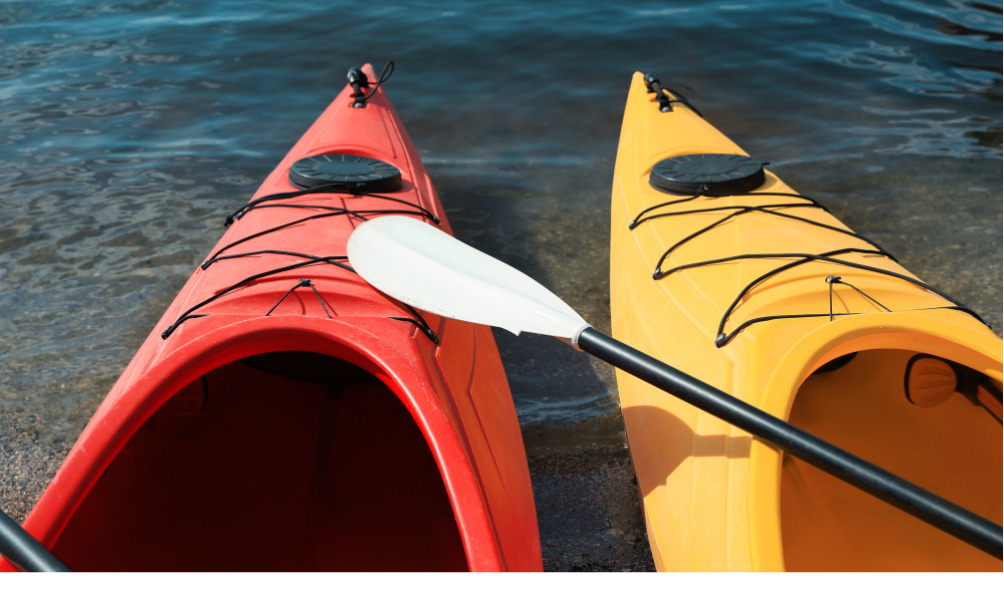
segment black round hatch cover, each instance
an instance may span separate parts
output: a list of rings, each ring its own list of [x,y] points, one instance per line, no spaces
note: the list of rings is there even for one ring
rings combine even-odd
[[[398,190],[402,184],[400,171],[394,166],[382,161],[357,155],[336,153],[327,153],[313,156],[299,160],[292,165],[289,175],[290,183],[301,189],[309,189],[328,184],[336,183],[362,191],[373,192],[388,192]]]
[[[746,192],[756,188],[763,184],[765,177],[762,163],[750,157],[736,154],[694,154],[670,158],[660,161],[653,167],[650,177],[650,183],[653,187],[668,192],[687,194],[725,195]]]

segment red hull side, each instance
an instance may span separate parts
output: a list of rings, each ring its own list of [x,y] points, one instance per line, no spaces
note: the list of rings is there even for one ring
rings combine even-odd
[[[441,340],[438,345],[406,319],[416,317],[345,268],[304,258],[344,256],[348,234],[365,218],[391,210],[428,218],[415,207],[365,194],[323,193],[303,195],[251,210],[233,224],[207,259],[215,262],[196,271],[113,387],[24,525],[74,570],[538,570],[542,568],[534,505],[522,441],[504,373],[490,329],[424,314],[424,319]],[[362,109],[352,109],[351,88],[345,88],[267,179],[254,197],[298,190],[287,181],[291,165],[304,157],[336,151],[388,162],[401,170],[402,188],[383,194],[428,210],[449,231],[443,209],[401,121],[381,88]],[[188,319],[178,324],[185,312],[215,296]],[[321,206],[346,208],[358,213],[339,215]],[[300,263],[305,265],[275,274],[275,269]],[[291,289],[306,278],[311,285]]]

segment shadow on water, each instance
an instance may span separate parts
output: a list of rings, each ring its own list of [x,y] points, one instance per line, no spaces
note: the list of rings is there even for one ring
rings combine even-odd
[[[614,372],[610,367],[552,337],[530,334],[516,336],[496,328],[494,332],[520,418],[534,487],[545,570],[654,570],[617,402]],[[544,284],[599,329],[609,332],[608,265],[609,220],[603,213],[615,147],[610,145],[608,154],[596,157],[595,178],[556,163],[543,166],[526,165],[521,154],[498,155],[477,169],[489,173],[476,176],[447,160],[426,162],[448,213],[453,231],[459,239],[515,267]]]
[[[418,142],[429,169],[457,238],[522,271],[558,295],[589,322],[604,331],[609,331],[609,220],[606,212],[618,130],[612,124],[604,151],[562,155],[560,145],[575,121],[557,118],[539,126],[536,138],[542,145],[554,138],[555,150],[541,163],[543,149],[520,151],[518,138],[522,130],[506,130],[512,137],[512,152],[505,152],[506,138],[495,137],[492,148],[485,149],[476,168],[457,162],[454,156],[469,152],[459,145],[433,146],[422,140]],[[496,336],[524,428],[557,421],[577,425],[616,411],[616,389],[612,369],[552,338],[535,335],[514,336],[497,329]]]
[[[460,239],[517,268],[552,290],[588,321],[602,330],[609,330],[607,244],[608,227],[605,219],[587,232],[582,232],[582,220],[569,219],[559,196],[529,192],[529,199],[538,199],[538,211],[528,212],[499,201],[494,204],[482,202],[471,206],[455,198],[458,193],[450,179],[440,179],[442,187],[454,230]],[[528,333],[518,337],[497,329],[496,336],[524,426],[557,421],[579,423],[616,410],[616,389],[611,368],[553,338]],[[510,211],[492,211],[500,207],[508,207]]]

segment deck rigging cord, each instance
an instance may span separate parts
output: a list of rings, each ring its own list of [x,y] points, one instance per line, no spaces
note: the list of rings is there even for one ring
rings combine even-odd
[[[830,273],[824,274],[828,293],[829,311],[824,313],[772,315],[748,319],[730,331],[726,332],[726,324],[746,296],[756,287],[784,272],[807,263],[820,262],[849,267],[900,279],[922,288],[948,301],[951,305],[923,309],[959,310],[970,315],[989,327],[989,323],[975,312],[947,294],[928,284],[910,276],[873,266],[837,258],[841,255],[853,254],[879,256],[898,263],[894,256],[872,240],[854,231],[793,214],[780,210],[799,208],[829,210],[815,199],[797,193],[745,190],[716,190],[712,182],[704,182],[691,194],[647,207],[635,216],[627,227],[632,231],[645,222],[662,218],[720,212],[726,214],[682,238],[665,250],[658,261],[652,275],[654,280],[661,280],[675,273],[699,267],[748,259],[795,259],[764,273],[741,288],[739,294],[725,310],[717,328],[715,341],[716,347],[723,347],[749,326],[763,322],[782,319],[828,317],[831,322],[837,317],[861,314],[867,312],[833,312],[834,284],[846,285],[886,312],[893,311],[859,288]],[[679,247],[740,216],[748,214],[766,214],[808,224],[852,237],[869,245],[873,249],[843,248],[819,254],[807,253],[764,253],[746,254],[682,264],[663,271],[663,265]],[[723,197],[782,197],[798,199],[803,202],[784,202],[755,205],[726,205],[665,212],[666,208],[703,199],[712,202]],[[645,74],[645,80],[650,92],[655,92],[660,112],[671,112],[673,103],[684,104],[699,116],[704,117],[690,102],[674,91],[676,98],[671,99],[659,82],[650,74]],[[678,178],[656,178],[659,165],[675,159],[669,158],[653,167],[651,183],[654,188],[667,193],[682,193],[671,188],[675,182],[679,186],[689,186]],[[719,183],[725,186],[736,186],[735,174]],[[762,179],[762,168],[758,162],[748,159],[755,165]],[[694,175],[706,174],[697,167]],[[710,158],[735,155],[709,155]],[[749,179],[738,179],[742,182],[755,178],[751,173]]]
[[[279,230],[310,220],[337,215],[358,215],[364,219],[360,212],[345,210],[345,211],[308,217],[293,223],[281,224],[224,246],[202,264],[199,268],[204,271],[214,264],[223,261],[265,255],[279,255],[307,259],[300,262],[279,267],[252,275],[218,292],[188,309],[160,335],[166,339],[182,324],[188,320],[208,316],[196,312],[207,305],[238,289],[261,279],[314,264],[330,264],[355,274],[355,270],[343,262],[348,260],[346,255],[321,256],[304,253],[270,249],[223,255],[231,247],[253,238]],[[389,317],[393,319],[403,321],[414,325],[435,344],[439,345],[440,339],[417,310],[407,304],[398,302],[411,317]],[[321,296],[309,278],[300,278],[298,284],[283,296],[265,315],[269,316],[282,301],[297,287],[308,286],[314,290],[327,316],[331,318]],[[415,213],[397,210],[365,210],[367,214]]]
[[[341,211],[351,211],[347,209],[324,205],[302,204],[271,204],[275,201],[282,201],[312,194],[330,194],[335,193],[347,195],[351,197],[368,197],[395,202],[412,208],[423,216],[429,219],[438,225],[441,221],[435,214],[418,204],[384,194],[366,192],[361,190],[349,183],[341,182],[332,182],[296,191],[275,193],[256,198],[229,214],[225,219],[224,226],[228,227],[254,209],[269,207],[314,208],[329,208]]]
[[[198,310],[231,293],[261,279],[318,264],[332,265],[354,274],[355,270],[346,263],[347,255],[319,255],[273,249],[227,254],[231,249],[260,237],[327,218],[346,216],[363,222],[375,215],[417,215],[439,225],[442,221],[434,213],[417,203],[366,189],[375,187],[388,191],[397,190],[401,185],[400,172],[390,164],[358,155],[333,153],[312,156],[299,161],[291,167],[289,182],[300,190],[274,193],[255,198],[226,216],[223,226],[231,226],[253,211],[272,208],[308,209],[320,212],[273,226],[235,240],[219,248],[199,266],[204,272],[216,263],[240,258],[266,256],[286,256],[305,260],[256,273],[227,287],[189,308],[160,334],[165,340],[187,320],[208,316]],[[408,208],[356,209],[324,203],[287,203],[290,199],[322,194],[330,198],[340,196],[344,203],[346,199],[372,198],[402,205]],[[364,108],[381,84],[389,78],[394,68],[393,62],[388,62],[376,83],[367,95],[362,91],[370,85],[367,77],[357,68],[349,69],[348,78],[353,90],[354,108]],[[436,345],[441,340],[420,313],[408,304],[391,300],[409,315],[388,318],[412,324]],[[334,319],[312,278],[300,277],[264,315],[269,316],[298,288],[307,287],[313,290],[327,319]]]

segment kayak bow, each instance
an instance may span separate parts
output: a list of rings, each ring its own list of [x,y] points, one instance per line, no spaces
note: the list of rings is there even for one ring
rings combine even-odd
[[[23,526],[72,569],[107,571],[371,571],[540,570],[542,565],[533,498],[520,430],[501,363],[490,329],[415,311],[373,289],[346,264],[345,243],[359,222],[389,213],[407,215],[450,231],[446,216],[414,147],[370,65],[350,72],[350,82],[269,176],[251,201],[230,216],[231,226],[165,313],[95,414]]]
[[[906,271],[881,246],[849,229],[811,198],[798,194],[713,127],[680,94],[664,89],[655,79],[636,72],[629,93],[614,175],[611,241],[611,297],[613,336],[693,376],[997,523],[1001,523],[1001,340],[970,309]],[[698,411],[622,371],[616,372],[621,404],[656,565],[661,570],[1001,570],[1002,562],[713,417]]]

